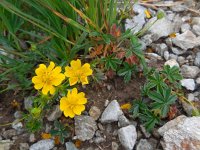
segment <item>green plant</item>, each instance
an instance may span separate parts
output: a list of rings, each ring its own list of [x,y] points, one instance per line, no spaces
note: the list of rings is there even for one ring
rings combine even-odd
[[[69,135],[68,130],[62,123],[57,120],[55,121],[54,122],[55,129],[50,130],[51,137],[52,136],[58,136],[59,137],[59,141],[63,144],[66,137],[67,138]]]
[[[134,117],[137,117],[141,119],[145,126],[148,131],[152,130],[156,124],[159,124],[161,119],[166,118],[168,115],[170,108],[171,105],[174,104],[178,97],[176,93],[173,91],[176,91],[179,87],[176,86],[178,82],[183,78],[180,74],[179,68],[177,67],[164,66],[163,70],[162,71],[158,71],[154,69],[149,69],[146,75],[147,77],[147,81],[146,83],[141,90],[142,90],[142,96],[141,100],[137,100],[133,101],[133,106],[130,111],[132,112]],[[168,82],[170,81],[168,80],[172,81],[174,82]]]

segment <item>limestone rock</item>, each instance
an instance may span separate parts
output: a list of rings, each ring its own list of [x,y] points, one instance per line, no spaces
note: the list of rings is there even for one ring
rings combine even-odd
[[[121,128],[118,130],[118,134],[119,140],[124,148],[126,149],[124,150],[132,150],[135,144],[137,138],[137,134],[136,129],[134,125],[129,125],[129,126]]]
[[[196,47],[200,45],[200,37],[196,37],[191,31],[188,30],[186,31],[185,32],[181,34],[176,36],[176,37],[172,39],[173,44],[181,48],[186,51],[186,50]]]
[[[112,100],[103,112],[100,120],[102,124],[103,123],[109,123],[113,122],[118,121],[120,115],[124,114],[123,113],[118,102],[116,101],[118,100],[113,100],[113,102]]]
[[[88,140],[93,138],[94,135],[96,130],[97,130],[97,126],[95,121],[92,117],[88,116],[85,116],[81,115],[79,116],[75,116],[75,135],[77,135],[73,138],[78,139],[82,141]]]

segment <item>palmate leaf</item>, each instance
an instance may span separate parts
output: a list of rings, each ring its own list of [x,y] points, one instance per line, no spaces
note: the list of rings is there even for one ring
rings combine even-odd
[[[109,56],[105,58],[102,58],[101,61],[103,61],[105,64],[106,69],[113,69],[111,70],[116,71],[119,64],[120,65],[121,64],[121,60],[117,58],[114,58],[113,56]]]
[[[140,112],[144,112],[144,111],[148,110],[148,108],[146,104],[146,103],[141,100],[134,100],[131,108],[130,111],[133,115],[133,117],[138,117],[140,114]]]
[[[171,104],[175,103],[175,102],[177,98],[175,95],[171,95],[171,89],[169,88],[165,89],[161,88],[161,90],[159,90],[151,92],[148,93],[149,98],[150,98],[154,101],[151,106],[152,108],[152,109],[156,110],[157,109],[161,111],[161,115],[162,117],[166,117],[168,112],[169,112],[169,108]]]
[[[172,83],[177,82],[175,81],[180,81],[182,78],[182,76],[181,76],[179,68],[176,66],[170,67],[169,65],[165,65],[163,71],[160,72],[163,73],[168,80]]]
[[[146,131],[151,131],[155,126],[155,125],[159,123],[160,121],[159,117],[154,114],[154,113],[149,110],[145,110],[147,111],[143,111],[143,113],[138,117],[144,122],[145,128],[148,130]]]
[[[124,67],[117,72],[117,74],[120,76],[124,76],[124,80],[126,83],[130,81],[132,73],[135,71],[136,71],[136,65],[130,65],[126,62],[123,63]]]

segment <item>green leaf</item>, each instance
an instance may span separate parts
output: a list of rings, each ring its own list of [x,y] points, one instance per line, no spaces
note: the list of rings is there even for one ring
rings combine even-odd
[[[125,83],[129,82],[131,78],[132,73],[136,71],[136,65],[130,65],[126,62],[123,63],[123,68],[118,71],[117,74],[120,76],[124,76],[124,79]]]
[[[121,64],[121,60],[117,59],[119,58],[114,58],[113,56],[109,56],[105,58],[100,59],[104,62],[105,62],[105,65],[106,69],[111,69],[115,71],[117,70],[119,64],[120,65]]]

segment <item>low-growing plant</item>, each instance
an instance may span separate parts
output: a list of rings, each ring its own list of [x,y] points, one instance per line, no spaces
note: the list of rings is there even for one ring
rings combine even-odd
[[[65,117],[74,118],[75,115],[80,115],[85,109],[85,104],[87,103],[87,99],[82,91],[79,93],[75,85],[82,82],[82,86],[89,83],[88,76],[91,76],[93,71],[90,67],[90,64],[86,63],[81,66],[81,62],[78,58],[77,60],[72,60],[70,64],[71,66],[65,66],[65,72],[63,73],[61,66],[56,66],[54,62],[50,62],[49,67],[44,64],[40,64],[38,68],[35,70],[36,76],[33,77],[32,80],[34,87],[38,91],[33,101],[33,107],[29,109],[29,114],[25,115],[26,125],[29,130],[33,132],[37,131],[41,128],[43,119],[45,112],[48,108],[52,108],[52,104],[59,103],[59,108],[63,113]],[[61,134],[61,142],[64,136]]]
[[[179,81],[183,78],[180,74],[179,68],[175,66],[171,67],[167,65],[166,67],[165,65],[162,71],[158,71],[154,69],[150,69],[147,75],[147,80],[145,84],[141,90],[142,96],[140,100],[137,100],[133,101],[133,105],[130,111],[132,112],[134,117],[137,117],[141,119],[148,131],[150,131],[154,128],[156,124],[160,124],[160,120],[165,118],[167,117],[170,110],[170,106],[172,106],[176,101],[178,97],[175,91],[181,87]]]

